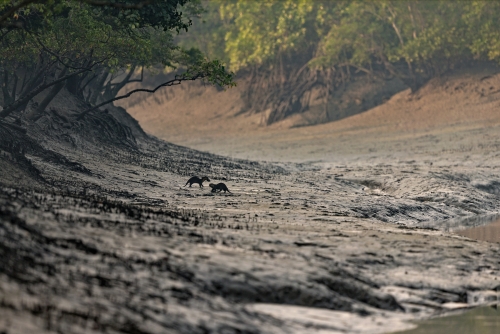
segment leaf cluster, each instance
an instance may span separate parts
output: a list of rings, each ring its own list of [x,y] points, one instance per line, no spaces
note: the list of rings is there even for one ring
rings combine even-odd
[[[182,21],[177,6],[187,2],[187,0],[154,1],[151,5],[136,9],[123,9],[114,7],[89,5],[84,1],[65,0],[51,2],[51,6],[40,3],[34,3],[17,12],[18,18],[24,22],[23,29],[3,29],[3,35],[1,41],[3,47],[0,53],[0,60],[17,59],[28,59],[47,50],[66,59],[68,63],[84,57],[90,57],[100,60],[105,60],[105,64],[112,68],[123,67],[133,63],[142,66],[151,66],[157,64],[170,65],[178,49],[173,42],[172,29],[187,29],[188,23]],[[134,1],[120,1],[125,5]],[[158,10],[153,16],[152,10]],[[51,15],[43,15],[48,11]],[[109,1],[114,4],[114,0]]]

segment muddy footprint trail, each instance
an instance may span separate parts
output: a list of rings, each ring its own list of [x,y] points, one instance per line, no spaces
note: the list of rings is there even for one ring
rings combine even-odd
[[[19,133],[16,141],[37,144],[37,149],[25,149],[11,144],[2,146],[2,176],[0,195],[0,331],[10,333],[383,333],[412,327],[407,321],[433,316],[457,308],[488,304],[497,298],[500,287],[500,245],[475,241],[441,230],[438,222],[455,218],[495,213],[499,210],[496,175],[498,170],[496,160],[477,166],[445,162],[440,155],[434,163],[405,160],[357,160],[344,164],[273,164],[226,158],[162,142],[117,124],[107,129],[120,141],[90,140],[84,128],[109,125],[108,114],[96,115],[78,128],[59,126],[48,135],[43,126],[58,123],[48,118],[28,127],[27,134]],[[188,177],[208,175],[213,182],[224,182],[233,193],[211,193],[209,187],[183,187]]]

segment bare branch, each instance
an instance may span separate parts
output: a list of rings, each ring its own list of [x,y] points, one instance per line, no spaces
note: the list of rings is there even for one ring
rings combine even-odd
[[[0,118],[4,118],[11,114],[14,111],[25,103],[26,103],[41,92],[46,89],[50,87],[66,80],[72,77],[88,71],[91,71],[93,67],[105,61],[106,60],[101,60],[103,61],[93,63],[92,65],[88,67],[64,76],[58,79],[48,83],[47,84],[43,83],[39,86],[27,94],[23,96],[9,105],[0,112]]]
[[[45,51],[56,58],[62,65],[66,67],[71,69],[78,70],[83,69],[89,67],[79,66],[80,67],[72,66],[70,65],[65,63],[62,58],[66,58],[67,59],[71,62],[75,62],[74,61],[71,57],[65,56],[61,56],[56,53],[48,48],[41,42],[39,38],[35,36],[35,39],[42,48]],[[90,51],[89,55],[89,59],[91,59],[94,51],[93,47]]]
[[[16,109],[24,104],[44,90],[58,83],[66,80],[71,77],[90,70],[91,69],[84,69],[79,71],[78,71],[58,79],[46,84],[41,85],[32,91],[28,94],[17,100],[15,102],[8,106],[0,112],[0,118],[5,118]]]
[[[141,77],[140,79],[136,79],[128,80],[127,84],[128,83],[137,82],[142,82],[143,80],[144,70],[144,66],[142,66],[141,69]]]
[[[93,81],[98,75],[99,74],[94,74],[80,89],[83,91],[89,83]]]
[[[140,92],[155,93],[159,89],[163,87],[178,85],[185,81],[193,81],[202,78],[206,77],[208,75],[201,73],[188,77],[180,76],[177,75],[175,79],[165,82],[159,85],[153,89],[147,89],[143,88],[137,89],[131,91],[126,94],[108,100],[88,109],[83,112],[78,116],[77,120],[81,120],[84,116],[90,112],[115,101],[130,97],[133,94]]]

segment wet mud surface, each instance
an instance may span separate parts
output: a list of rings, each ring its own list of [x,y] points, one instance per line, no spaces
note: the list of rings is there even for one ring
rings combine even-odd
[[[481,307],[465,312],[457,312],[448,316],[440,317],[422,322],[418,322],[418,327],[412,330],[396,333],[399,334],[425,334],[458,333],[494,334],[497,333],[500,326],[500,312],[496,306],[492,307]]]
[[[0,161],[3,181],[0,190],[0,331],[11,333],[384,333],[413,327],[407,322],[441,314],[453,309],[495,303],[500,289],[500,244],[473,240],[450,232],[440,222],[500,212],[498,164],[495,151],[488,151],[489,158],[477,163],[454,152],[411,159],[401,156],[390,158],[386,155],[348,156],[335,162],[276,164],[225,158],[180,147],[145,137],[132,144],[96,145],[89,141],[76,147],[53,135],[43,144],[67,160],[57,161],[45,158],[34,150],[21,154],[37,172],[33,172],[11,156],[4,155]],[[206,181],[203,188],[183,186],[192,175],[208,176],[213,183],[224,182],[233,193],[212,193]],[[68,161],[83,168],[67,168]]]

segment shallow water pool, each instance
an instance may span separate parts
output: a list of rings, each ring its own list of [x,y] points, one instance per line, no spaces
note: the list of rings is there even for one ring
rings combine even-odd
[[[400,332],[396,332],[399,334],[442,334],[446,333],[459,334],[496,334],[500,333],[500,308],[488,307],[480,307],[467,312],[455,315],[432,319],[418,323],[418,327],[412,330]]]

